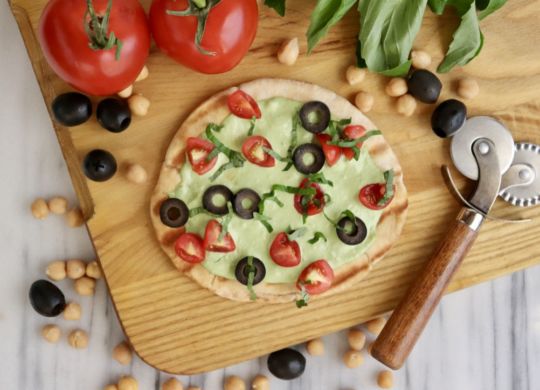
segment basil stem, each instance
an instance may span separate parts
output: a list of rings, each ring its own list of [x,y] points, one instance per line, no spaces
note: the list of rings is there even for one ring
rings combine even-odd
[[[271,156],[275,159],[281,162],[288,162],[290,161],[288,157],[283,157],[275,151],[273,149],[265,147],[262,147],[263,151]]]
[[[288,162],[283,171],[288,171],[293,165],[293,154],[298,142],[297,135],[297,130],[299,122],[299,115],[298,113],[293,117],[292,121],[291,138],[291,142],[287,151],[287,156]]]
[[[250,294],[250,299],[253,301],[257,299],[257,296],[253,288],[253,284],[256,270],[254,266],[253,265],[253,258],[252,256],[248,256],[247,263],[248,269],[248,273],[247,288]]]
[[[329,144],[338,146],[351,148],[357,146],[358,143],[360,143],[364,142],[372,136],[380,135],[383,133],[379,130],[372,130],[367,132],[362,136],[356,139],[352,140],[348,140],[330,141]]]
[[[384,172],[385,183],[386,183],[384,196],[379,200],[378,205],[382,206],[386,204],[391,200],[394,195],[393,183],[394,179],[394,172],[392,169]]]
[[[222,227],[221,231],[218,237],[218,241],[222,241],[225,237],[228,232],[229,225],[232,219],[234,212],[233,214],[232,204],[229,202],[227,202],[228,214],[225,215],[221,223]]]
[[[273,229],[272,225],[268,222],[269,220],[269,218],[259,213],[254,213],[254,219],[255,219],[261,223],[266,229],[269,232],[267,233],[272,233],[274,229]]]
[[[253,117],[250,122],[250,127],[247,134],[248,136],[252,136],[254,132],[257,118],[255,117]]]
[[[321,232],[317,231],[314,235],[309,241],[308,239],[308,243],[312,244],[312,245],[316,243],[321,239],[327,242],[327,239],[325,235]]]

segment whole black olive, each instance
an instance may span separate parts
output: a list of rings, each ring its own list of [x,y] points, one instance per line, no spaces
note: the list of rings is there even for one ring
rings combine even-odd
[[[313,174],[319,172],[323,167],[325,162],[325,158],[324,153],[322,149],[319,145],[308,143],[299,146],[294,150],[293,155],[293,162],[295,167],[297,171],[303,174]]]
[[[363,242],[367,236],[367,228],[364,222],[359,218],[357,216],[353,222],[347,215],[338,221],[336,228],[336,232],[339,239],[344,243],[348,245],[357,245]]]
[[[297,378],[302,375],[305,369],[306,361],[305,357],[299,352],[293,349],[287,348],[270,354],[267,361],[268,368],[271,373],[279,379],[290,380]]]
[[[409,77],[407,81],[408,93],[417,99],[425,103],[435,103],[439,97],[442,87],[442,83],[435,74],[427,70],[422,69],[420,70],[415,70]]]
[[[306,131],[316,134],[321,133],[328,127],[330,122],[331,116],[330,110],[326,104],[322,102],[318,101],[312,101],[304,104],[300,110],[299,115],[302,125]]]
[[[81,93],[74,92],[70,92],[59,95],[55,98],[52,104],[52,110],[55,120],[61,124],[70,127],[79,125],[86,122],[92,114],[92,104],[89,98]]]
[[[244,188],[237,192],[234,197],[233,202],[233,208],[236,214],[242,219],[247,219],[245,220],[253,219],[254,215],[259,209],[259,204],[261,200],[260,196],[253,189]]]
[[[189,210],[186,204],[182,200],[175,198],[169,198],[162,203],[160,209],[160,218],[163,224],[169,227],[178,228],[184,226],[187,222],[189,218]]]
[[[53,317],[57,316],[63,312],[66,305],[65,297],[61,290],[54,284],[46,280],[37,280],[30,286],[29,295],[30,302],[35,311],[44,316],[49,317]]]
[[[208,211],[214,214],[219,215],[224,215],[228,214],[228,203],[232,201],[233,197],[233,193],[229,188],[223,185],[212,185],[204,192],[202,200],[203,207]]]
[[[250,272],[254,272],[254,276],[253,285],[260,283],[264,278],[266,274],[266,270],[263,262],[259,259],[255,257],[251,257],[252,261],[252,266],[249,265],[249,257],[243,257],[237,264],[235,270],[235,276],[240,283],[247,285]]]
[[[102,127],[112,132],[117,133],[121,132],[128,128],[131,122],[131,112],[127,103],[121,99],[113,98],[108,98],[101,101],[98,105],[96,114],[98,121]]]
[[[106,151],[97,149],[99,150],[94,150],[88,153],[83,162],[83,169],[86,176],[90,179],[97,182],[102,182],[108,180],[113,177],[117,170],[117,164],[113,155]]]
[[[442,138],[446,138],[455,134],[465,123],[467,115],[467,110],[465,105],[459,101],[452,98],[441,103],[434,111],[431,118],[431,125],[433,130],[436,135]]]

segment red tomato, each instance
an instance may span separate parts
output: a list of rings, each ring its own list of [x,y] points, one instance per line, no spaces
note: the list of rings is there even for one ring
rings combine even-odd
[[[331,140],[331,136],[327,134],[317,134],[316,137],[321,145],[322,148],[325,155],[326,162],[329,166],[333,166],[340,158],[342,153],[341,147],[327,143]]]
[[[265,138],[261,136],[249,136],[244,142],[242,148],[242,152],[245,157],[251,162],[262,167],[271,167],[275,166],[275,159],[262,148],[272,149],[270,142]]]
[[[316,194],[312,197],[308,198],[304,196],[297,194],[294,197],[294,206],[297,211],[301,214],[306,214],[310,216],[318,214],[322,211],[325,205],[324,193],[319,185],[315,183],[310,182],[308,178],[306,178],[300,183],[300,188],[305,188],[310,187],[316,189]],[[306,198],[308,202],[306,206],[302,205],[302,198]]]
[[[194,137],[187,138],[187,155],[193,170],[198,174],[201,175],[211,170],[215,165],[217,161],[217,156],[208,161],[207,158],[211,151],[212,152],[215,147],[211,142],[203,139]]]
[[[346,140],[353,140],[361,137],[365,134],[366,130],[363,126],[359,125],[347,125],[343,131],[343,135]],[[343,153],[348,160],[352,160],[354,157],[354,151],[350,148],[342,148]],[[362,144],[358,142],[357,147],[361,148]]]
[[[334,278],[334,273],[331,267],[326,260],[321,259],[312,263],[305,268],[300,275],[297,282],[297,287],[300,291],[303,286],[307,293],[314,295],[323,293],[328,290],[332,285]]]
[[[226,233],[223,238],[219,241],[219,236],[222,231],[222,225],[216,220],[210,220],[206,227],[204,241],[204,248],[209,251],[214,252],[231,252],[235,250],[236,246],[234,241],[230,233]]]
[[[296,241],[290,241],[287,234],[284,232],[280,232],[275,238],[271,245],[270,250],[270,255],[273,261],[277,264],[284,267],[292,267],[296,266],[300,264],[301,258],[301,253],[299,245]]]
[[[376,183],[367,185],[362,188],[359,193],[359,199],[362,204],[366,207],[373,210],[379,210],[384,208],[392,201],[393,197],[384,204],[383,205],[379,205],[380,200],[384,197],[386,190],[386,183]]]
[[[85,23],[89,23],[90,19],[87,15],[87,3],[82,0],[49,0],[41,16],[38,36],[46,60],[58,76],[82,92],[93,95],[108,95],[117,93],[132,84],[142,69],[148,56],[150,47],[150,34],[146,14],[138,0],[112,0],[108,36],[113,32],[122,43],[119,60],[116,59],[116,47],[105,50],[94,50],[89,47],[89,37],[85,29]],[[107,8],[108,0],[92,0],[97,16],[103,17]]]
[[[205,250],[203,245],[203,241],[201,237],[195,234],[191,233],[183,233],[177,240],[175,244],[175,250],[178,256],[186,262],[195,264],[204,261],[205,257]]]
[[[250,119],[255,118],[259,119],[262,115],[259,107],[256,101],[249,95],[241,90],[237,90],[228,96],[227,102],[229,109],[235,116],[246,119]]]
[[[188,0],[154,0],[151,7],[149,16],[152,33],[157,46],[167,55],[183,65],[200,72],[213,74],[225,72],[233,68],[240,62],[247,52],[255,37],[258,24],[258,8],[256,0],[223,0],[209,12],[200,47],[208,53],[201,52],[195,43],[198,20],[196,16],[177,16],[168,14],[167,11],[185,11],[188,7]]]

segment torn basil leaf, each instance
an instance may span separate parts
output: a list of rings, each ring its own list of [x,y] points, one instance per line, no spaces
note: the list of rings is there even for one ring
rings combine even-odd
[[[309,241],[308,239],[308,243],[312,244],[312,245],[316,243],[320,240],[322,239],[325,242],[327,242],[327,239],[325,235],[321,232],[317,231],[314,235]]]
[[[285,10],[286,0],[265,0],[264,4],[269,7],[275,10],[280,16],[284,16],[285,14]]]

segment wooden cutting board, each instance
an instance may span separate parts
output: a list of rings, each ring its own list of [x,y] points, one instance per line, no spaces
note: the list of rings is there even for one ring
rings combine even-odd
[[[459,207],[445,187],[440,172],[440,165],[450,163],[448,141],[436,138],[430,130],[429,118],[434,106],[419,104],[416,115],[407,119],[396,114],[395,100],[384,95],[385,78],[372,74],[359,86],[351,87],[344,80],[345,68],[354,62],[354,49],[358,26],[356,11],[352,11],[321,43],[311,56],[302,55],[295,67],[285,67],[276,61],[275,54],[281,39],[305,35],[313,0],[288,1],[287,18],[280,18],[267,8],[260,8],[261,20],[257,38],[249,54],[236,69],[224,75],[204,76],[183,68],[154,49],[148,61],[151,76],[134,88],[152,100],[152,108],[148,117],[135,119],[129,130],[121,134],[107,133],[93,120],[82,126],[71,129],[54,126],[76,190],[121,323],[135,350],[144,361],[158,369],[174,373],[193,374],[222,367],[354,325],[391,310],[443,235],[448,222],[455,216]],[[252,79],[270,76],[290,78],[318,83],[351,99],[360,88],[375,95],[375,108],[368,114],[384,133],[401,161],[410,195],[409,219],[400,241],[365,280],[342,294],[316,300],[300,311],[290,304],[241,303],[225,300],[203,289],[176,271],[155,241],[149,217],[148,204],[168,142],[190,112],[207,97],[227,87]],[[442,99],[455,97],[455,82],[466,75],[478,79],[481,89],[479,97],[467,103],[471,115],[485,114],[497,116],[512,130],[516,139],[540,143],[540,36],[538,28],[540,1],[514,0],[480,24],[486,39],[481,56],[466,67],[441,76],[444,86]],[[451,291],[540,263],[540,217],[533,222],[528,224],[486,223],[477,242],[451,286]],[[11,5],[24,39],[47,106],[57,94],[71,89],[55,76],[44,60],[36,39],[36,28],[45,0],[12,0]],[[441,60],[458,20],[452,12],[437,18],[428,11],[415,46],[430,52],[434,59],[433,70]],[[121,165],[121,172],[107,183],[88,182],[80,171],[80,162],[85,154],[95,148],[109,149]],[[147,168],[151,179],[146,185],[136,186],[125,179],[122,171],[129,162],[141,163]],[[499,202],[494,211],[501,216],[539,217],[540,208],[521,210]]]

